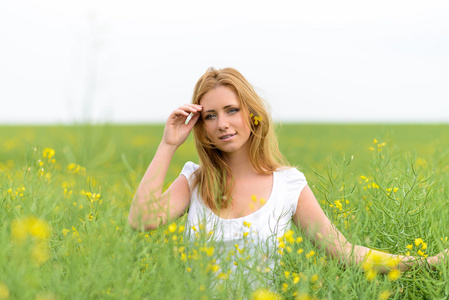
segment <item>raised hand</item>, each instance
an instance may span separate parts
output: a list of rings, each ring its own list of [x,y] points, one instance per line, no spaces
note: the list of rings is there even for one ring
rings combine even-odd
[[[181,106],[173,111],[168,118],[165,127],[162,142],[170,146],[177,147],[184,143],[200,116],[200,112],[202,109],[202,105],[190,104],[185,105]],[[194,113],[187,125],[185,124],[188,117],[190,113]]]

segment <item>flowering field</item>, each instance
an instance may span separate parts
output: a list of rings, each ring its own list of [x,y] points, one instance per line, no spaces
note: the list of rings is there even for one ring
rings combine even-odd
[[[184,236],[183,218],[153,232],[137,233],[127,226],[127,216],[134,192],[154,153],[162,136],[163,126],[106,126],[37,127],[0,127],[0,299],[269,299],[420,299],[447,298],[449,294],[449,262],[432,269],[424,265],[402,273],[381,257],[372,257],[364,265],[344,267],[317,248],[297,229],[287,232],[272,253],[274,264],[270,267],[262,266],[249,251],[251,239],[224,251],[219,242],[210,241],[211,232],[205,232],[204,228],[194,228],[197,237],[190,243]],[[388,252],[423,257],[437,253],[448,247],[449,225],[449,125],[292,125],[286,124],[279,129],[281,149],[289,161],[304,173],[317,198],[331,220],[351,242]],[[167,176],[167,184],[176,178],[185,162],[198,160],[190,137],[176,154]],[[392,270],[386,275],[376,274],[375,264],[384,264]],[[254,194],[254,201],[263,201]]]

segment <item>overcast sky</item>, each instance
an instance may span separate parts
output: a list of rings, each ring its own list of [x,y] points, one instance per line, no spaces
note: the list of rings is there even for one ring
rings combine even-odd
[[[0,123],[70,123],[83,121],[98,122],[143,123],[164,122],[170,112],[178,106],[190,102],[194,84],[208,67],[233,67],[239,70],[270,104],[275,120],[305,122],[449,122],[449,1],[283,1],[239,0],[217,1],[212,0],[122,1],[0,0]]]

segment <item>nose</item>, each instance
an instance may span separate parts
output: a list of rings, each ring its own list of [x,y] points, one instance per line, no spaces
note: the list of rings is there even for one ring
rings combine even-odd
[[[222,131],[226,130],[227,128],[228,130],[229,125],[228,121],[226,117],[227,116],[220,115],[222,116],[218,116],[218,129]]]

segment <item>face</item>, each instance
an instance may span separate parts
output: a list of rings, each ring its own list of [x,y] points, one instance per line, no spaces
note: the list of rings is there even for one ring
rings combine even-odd
[[[249,117],[245,113],[240,105],[238,97],[234,91],[224,86],[220,86],[204,94],[200,102],[203,108],[201,112],[201,116],[203,120],[206,133],[214,145],[224,153],[234,153],[248,151],[249,143],[249,139],[251,131],[244,119]]]

